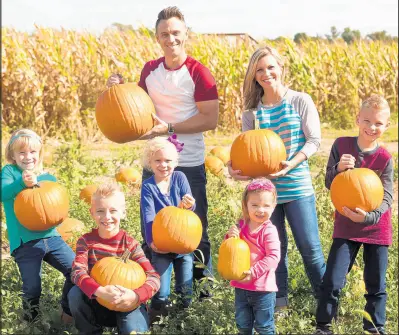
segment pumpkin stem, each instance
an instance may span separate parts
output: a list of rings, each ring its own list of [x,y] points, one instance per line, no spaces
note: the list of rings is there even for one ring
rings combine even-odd
[[[36,184],[35,184],[30,188],[40,188],[40,186],[37,182]]]
[[[122,261],[126,263],[127,260],[129,259],[131,252],[129,249],[126,249],[123,254],[120,258]]]

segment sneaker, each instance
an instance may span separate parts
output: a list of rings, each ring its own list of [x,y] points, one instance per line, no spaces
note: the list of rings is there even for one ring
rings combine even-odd
[[[199,301],[210,300],[213,296],[213,294],[208,290],[204,290],[200,292],[199,297]]]
[[[315,335],[332,335],[334,334],[331,329],[330,326],[319,326],[315,329],[317,330],[312,334]]]
[[[63,311],[61,315],[61,322],[64,324],[73,324],[74,320],[74,318]]]

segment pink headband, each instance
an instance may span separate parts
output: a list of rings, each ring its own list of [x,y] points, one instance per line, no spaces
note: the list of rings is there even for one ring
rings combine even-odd
[[[268,191],[273,192],[276,190],[274,185],[269,179],[263,178],[259,178],[261,179],[255,179],[247,185],[246,189],[249,191],[260,190]]]

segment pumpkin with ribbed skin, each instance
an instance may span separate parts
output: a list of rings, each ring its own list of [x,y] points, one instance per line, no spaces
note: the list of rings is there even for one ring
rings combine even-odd
[[[200,219],[193,211],[172,206],[167,206],[160,210],[155,216],[152,227],[153,242],[160,251],[177,253],[180,254],[187,254],[193,252],[199,245],[202,235],[202,224]]]
[[[26,228],[33,231],[45,231],[59,224],[64,221],[68,214],[69,208],[69,197],[66,189],[61,185],[55,182],[49,181],[43,181],[38,183],[39,185],[32,188],[28,188],[19,193],[15,199],[14,206],[14,210],[17,218],[22,225]]]
[[[205,159],[205,166],[206,170],[210,172],[215,175],[218,175],[222,173],[224,166],[223,162],[217,157],[215,156],[207,156]]]
[[[117,143],[124,143],[136,140],[150,130],[154,125],[152,114],[155,114],[155,109],[152,100],[144,90],[136,84],[130,83],[114,85],[103,92],[99,97],[96,104],[96,118],[98,126],[104,135],[110,140]]]
[[[273,131],[266,129],[259,129],[255,130],[251,130],[241,133],[234,141],[232,145],[230,154],[232,167],[233,170],[241,170],[241,176],[258,177],[266,176],[277,172],[281,170],[281,162],[286,160],[287,156],[284,143],[280,137]]]
[[[367,168],[353,168],[340,173],[334,178],[330,188],[330,196],[336,210],[343,215],[342,207],[347,207],[353,211],[357,208],[363,209],[364,211],[369,212],[374,210],[380,206],[383,200],[384,192],[383,186],[381,180],[375,172]]]
[[[91,198],[93,194],[94,194],[98,187],[97,185],[89,185],[82,189],[79,195],[79,199],[80,199],[84,201],[88,204],[91,205]]]
[[[141,178],[141,174],[135,169],[131,167],[121,167],[117,172],[115,175],[115,179],[119,182],[126,183],[135,183]]]
[[[79,220],[72,218],[67,218],[56,228],[59,233],[64,241],[71,247],[73,251],[76,251],[76,244],[77,240],[83,233],[85,229],[85,226],[83,222]]]
[[[210,153],[218,158],[226,165],[227,163],[230,159],[230,150],[227,148],[219,146],[215,147],[210,151]]]
[[[219,249],[219,257],[217,267],[217,269],[221,277],[227,280],[242,280],[245,276],[244,271],[248,271],[250,268],[250,250],[248,244],[243,240],[234,236],[223,241]]]
[[[112,285],[119,285],[130,290],[134,290],[142,286],[146,280],[146,275],[142,267],[137,263],[129,259],[130,255],[130,250],[125,250],[124,254],[120,257],[106,257],[96,262],[89,275],[101,286]],[[96,299],[98,303],[112,311],[128,312],[135,309],[137,305],[130,309],[118,308],[113,304],[98,297]]]

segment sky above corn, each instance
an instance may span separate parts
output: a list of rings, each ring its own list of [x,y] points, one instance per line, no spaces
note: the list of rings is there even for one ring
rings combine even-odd
[[[136,28],[142,25],[153,29],[159,11],[168,6],[175,5],[179,7],[185,16],[187,25],[196,33],[247,33],[256,38],[275,38],[279,36],[284,36],[293,38],[296,33],[303,32],[312,36],[330,34],[330,27],[335,25],[339,33],[346,27],[359,30],[363,36],[372,32],[385,30],[389,35],[398,36],[398,0],[279,0],[178,0],[172,1],[152,0],[2,0],[2,26],[11,27],[23,31],[33,32],[35,24],[42,27],[61,28],[100,33],[114,23],[119,23],[132,26]]]

